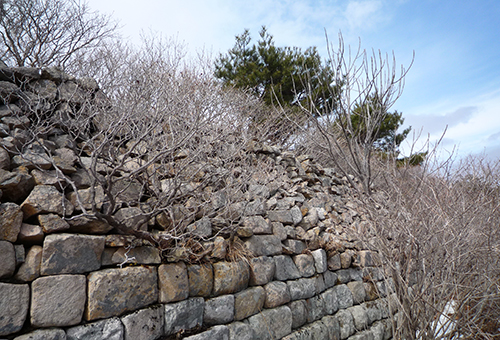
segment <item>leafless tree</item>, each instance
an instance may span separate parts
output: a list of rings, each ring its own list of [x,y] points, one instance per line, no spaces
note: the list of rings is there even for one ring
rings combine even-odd
[[[104,41],[115,36],[117,24],[112,22],[111,18],[91,11],[85,2],[74,0],[1,0],[0,5],[0,60],[11,66],[23,66],[36,67],[57,66],[63,68],[69,63],[77,52],[93,50]]]

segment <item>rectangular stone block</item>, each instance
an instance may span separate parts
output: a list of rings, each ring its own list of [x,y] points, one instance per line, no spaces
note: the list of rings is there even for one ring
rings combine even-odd
[[[18,332],[22,328],[26,318],[29,306],[30,292],[29,284],[16,284],[0,283],[0,336],[7,335]]]
[[[65,340],[67,339],[65,331],[62,329],[57,329],[51,328],[53,329],[40,329],[14,338],[14,340]]]
[[[184,338],[186,340],[229,340],[229,330],[227,326],[221,325],[217,325],[219,326],[215,326],[208,330],[199,334],[198,334]]]
[[[158,277],[156,267],[127,267],[122,269],[106,269],[88,274],[88,298],[87,309],[85,313],[85,317],[87,321],[117,316],[127,311],[133,311],[137,309],[145,307],[158,301]]]
[[[234,321],[234,303],[235,299],[233,295],[223,295],[205,301],[204,313],[203,320],[204,324],[209,326],[228,323]]]
[[[159,290],[160,292],[159,301],[162,303],[174,302],[186,299],[189,295],[189,283],[187,269],[185,263],[181,262],[176,263],[164,264],[158,267]]]
[[[145,340],[153,340],[157,339],[163,335],[164,325],[164,308],[161,304],[156,306],[140,310],[120,318],[124,326],[124,340],[134,340],[138,339]]]
[[[265,301],[265,289],[259,286],[244,290],[234,295],[235,299],[234,303],[235,313],[235,320],[242,320],[261,311],[263,308]]]
[[[249,278],[249,266],[245,261],[233,262],[228,262],[222,261],[213,264],[214,276],[214,282],[213,295],[217,296],[219,295],[235,293],[244,289],[248,286]]]
[[[169,335],[174,334],[182,330],[187,330],[203,325],[203,319],[205,300],[201,297],[195,297],[179,302],[164,305],[164,314],[165,318],[164,329],[164,334]]]
[[[256,338],[257,339],[265,340],[280,339],[291,333],[292,327],[292,314],[288,306],[282,306],[277,308],[264,310],[260,313],[249,318],[248,319],[248,323],[253,330]]]
[[[67,340],[123,340],[124,332],[123,325],[119,318],[115,317],[83,325],[73,327],[66,330],[66,334]]]
[[[249,266],[250,264],[250,279],[249,284],[253,286],[258,285],[265,285],[273,279],[275,272],[276,267],[275,262],[272,257],[264,256],[260,256],[262,257],[257,257],[250,259]]]
[[[282,250],[282,245],[281,241],[279,237],[275,235],[253,235],[253,236],[244,241],[245,248],[251,252],[255,256],[268,256],[281,254]]]
[[[212,293],[213,285],[213,270],[212,266],[209,262],[208,264],[194,265],[189,265],[187,266],[189,286],[189,296],[199,296],[208,297]]]

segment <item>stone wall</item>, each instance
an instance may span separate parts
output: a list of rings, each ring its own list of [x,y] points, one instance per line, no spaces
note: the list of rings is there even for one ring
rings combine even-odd
[[[210,255],[195,263],[181,261],[182,252],[166,257],[149,243],[129,235],[120,235],[110,225],[73,218],[78,213],[72,204],[70,192],[62,196],[53,172],[54,164],[32,154],[19,155],[19,145],[23,144],[23,131],[29,122],[20,112],[42,105],[53,105],[53,110],[78,106],[84,96],[96,97],[99,91],[94,81],[75,79],[55,69],[2,69],[0,73],[0,96],[5,104],[0,106],[0,188],[1,192],[0,217],[0,338],[12,339],[315,339],[391,339],[390,310],[394,310],[386,291],[386,282],[379,266],[377,254],[367,249],[352,231],[362,229],[368,219],[360,213],[347,181],[330,169],[324,169],[307,156],[297,156],[271,147],[255,144],[249,145],[248,151],[270,157],[287,172],[280,186],[251,182],[241,199],[231,207],[240,212],[234,233],[211,236],[211,228],[220,222],[220,216],[202,216],[189,227],[206,237],[212,246]],[[47,136],[59,158],[57,164],[77,182],[82,164],[67,152],[65,136]]]

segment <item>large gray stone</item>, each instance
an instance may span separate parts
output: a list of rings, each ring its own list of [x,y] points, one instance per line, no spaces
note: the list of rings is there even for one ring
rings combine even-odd
[[[287,283],[291,299],[294,300],[305,299],[310,298],[316,294],[316,278],[300,278],[302,279],[287,281]]]
[[[310,324],[311,323],[327,315],[326,311],[325,302],[320,294],[306,300],[306,304],[308,312],[307,320]]]
[[[353,298],[353,303],[356,304],[360,304],[365,301],[366,297],[366,293],[364,283],[360,281],[354,281],[347,283],[347,286],[350,290],[352,294]]]
[[[55,187],[48,185],[36,185],[34,188],[26,199],[21,205],[21,208],[24,214],[24,220],[34,215],[42,213],[54,213],[61,216],[70,215],[73,213],[74,207]]]
[[[205,301],[205,305],[203,319],[204,324],[210,326],[220,324],[225,324],[233,321],[234,317],[234,305],[235,299],[233,295],[225,295],[217,297]]]
[[[267,221],[261,216],[248,216],[243,218],[243,227],[248,228],[252,230],[254,234],[271,234],[273,233],[271,224]]]
[[[237,321],[227,325],[229,332],[229,340],[254,340],[253,333],[251,329],[248,324],[241,322]]]
[[[124,332],[123,325],[119,318],[115,317],[79,326],[77,326],[67,329],[66,332],[67,340],[124,340]]]
[[[316,272],[315,264],[313,256],[308,254],[300,254],[293,257],[293,260],[302,278],[303,277],[309,277],[313,276]]]
[[[36,330],[30,333],[19,336],[13,339],[16,340],[65,340],[67,339],[66,334],[63,329],[39,329],[41,330]]]
[[[101,265],[101,257],[105,244],[105,236],[98,236],[71,234],[53,234],[45,237],[43,249],[41,268],[41,275],[50,275],[68,273],[84,273],[94,271],[99,269]]]
[[[294,329],[303,326],[307,321],[307,313],[308,315],[306,301],[304,300],[296,300],[288,304],[289,309],[290,308],[292,315],[292,328]]]
[[[322,273],[326,272],[328,268],[327,263],[327,255],[324,249],[318,249],[311,252],[311,253],[314,259],[317,273]]]
[[[250,264],[250,279],[249,284],[253,286],[256,285],[265,285],[273,279],[275,272],[276,267],[275,262],[272,257],[264,256],[260,256],[262,257],[257,257],[250,259],[249,266]]]
[[[253,254],[253,256],[268,256],[281,254],[282,250],[282,246],[281,241],[279,237],[275,235],[253,235],[253,236],[244,241],[245,248]]]
[[[339,309],[344,309],[353,306],[353,299],[352,294],[347,285],[343,284],[342,285],[338,285],[332,288],[336,294],[338,299],[339,307]]]
[[[336,273],[329,270],[328,270],[323,273],[323,277],[325,286],[326,289],[330,288],[336,285],[338,280],[337,274]]]
[[[208,330],[199,334],[190,336],[183,339],[188,340],[229,340],[229,330],[227,326],[219,325],[220,326],[215,326]]]
[[[290,211],[291,210],[277,210],[273,211],[268,211],[268,216],[271,222],[279,222],[285,224],[294,224],[294,220]]]
[[[235,320],[242,320],[261,311],[264,305],[265,301],[265,291],[262,287],[258,286],[256,287],[250,288],[237,293],[234,295],[235,299],[234,303],[235,309]]]
[[[212,266],[209,262],[208,264],[194,265],[187,265],[188,276],[189,286],[189,296],[200,296],[207,297],[211,294],[213,287],[213,270]]]
[[[343,339],[347,339],[350,335],[354,334],[355,330],[353,318],[351,313],[347,310],[340,310],[335,315],[339,323],[340,331],[340,338]]]
[[[213,293],[215,296],[227,294],[235,293],[244,289],[248,286],[249,278],[249,266],[245,261],[233,262],[229,262],[222,261],[213,264],[214,276],[214,282]]]
[[[260,313],[249,318],[248,319],[248,323],[253,330],[255,335],[255,339],[267,340],[280,339],[291,333],[292,325],[292,314],[288,306],[282,306],[277,308],[264,310]]]
[[[21,229],[18,236],[18,242],[25,244],[41,244],[43,243],[44,235],[42,228],[40,226],[36,225],[29,224],[23,223],[21,227]]]
[[[23,214],[20,207],[14,203],[4,203],[0,205],[0,240],[4,240],[12,242],[16,242],[18,235],[20,231],[23,219]]]
[[[121,269],[106,269],[88,274],[88,297],[87,308],[85,315],[87,321],[121,315],[123,312],[132,311],[149,305],[158,302],[158,277],[156,267],[128,267]]]
[[[0,241],[0,278],[7,278],[11,277],[14,273],[16,268],[16,258],[14,245],[10,242],[6,241]]]
[[[165,317],[164,330],[164,334],[169,335],[174,334],[182,330],[187,330],[203,325],[204,301],[203,297],[197,297],[195,298],[191,298],[180,302],[163,305],[165,309],[164,312]]]
[[[353,320],[354,324],[356,330],[359,331],[366,329],[369,325],[367,311],[364,305],[357,305],[347,309],[351,314],[353,316]]]
[[[334,289],[328,289],[320,295],[323,300],[325,304],[325,310],[326,314],[332,315],[333,314],[338,310],[338,298]]]
[[[76,325],[81,322],[84,311],[86,298],[85,294],[86,288],[86,279],[84,275],[56,275],[58,276],[41,277],[32,282],[31,309],[31,325],[38,327],[60,327]]]
[[[43,248],[41,246],[35,245],[29,249],[24,262],[20,267],[15,275],[15,279],[20,281],[27,282],[32,281],[40,276],[40,269],[42,256],[42,252]]]
[[[111,263],[114,264],[128,263],[139,264],[160,264],[161,262],[160,250],[158,248],[150,246],[140,246],[131,248],[121,247],[116,250],[113,254],[111,258]]]
[[[276,268],[274,279],[279,281],[283,281],[296,279],[301,277],[300,273],[297,268],[291,257],[286,255],[279,255],[274,257]]]
[[[340,340],[340,326],[338,320],[335,316],[326,316],[321,319],[321,320],[326,327],[327,327],[328,333],[328,339],[331,340]]]
[[[145,340],[153,340],[157,339],[163,335],[164,325],[164,309],[162,305],[158,305],[153,307],[137,311],[121,318],[121,320],[124,326],[125,333],[124,340],[134,340],[138,339]]]
[[[7,335],[18,332],[22,327],[26,318],[29,306],[30,290],[29,285],[25,284],[16,284],[0,283],[0,336]]]
[[[288,291],[288,287],[285,282],[277,281],[273,281],[265,285],[264,288],[266,292],[265,307],[268,308],[272,308],[277,307],[290,302],[290,295]]]

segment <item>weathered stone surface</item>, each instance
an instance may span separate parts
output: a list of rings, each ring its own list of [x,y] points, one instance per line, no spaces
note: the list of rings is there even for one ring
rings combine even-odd
[[[331,271],[328,270],[323,273],[323,277],[325,286],[326,289],[330,288],[336,285],[338,280],[337,274]]]
[[[271,211],[273,210],[269,211],[268,212],[268,216],[270,221],[273,222],[279,222],[285,224],[294,224],[294,221],[291,214],[290,210],[277,210]]]
[[[307,321],[307,310],[306,301],[304,300],[296,300],[288,304],[289,309],[290,308],[292,315],[292,328],[294,329],[303,326]]]
[[[250,279],[249,284],[253,286],[256,285],[265,285],[273,279],[275,273],[276,267],[274,259],[272,257],[264,256],[260,256],[262,257],[257,257],[250,259],[249,263],[250,267]]]
[[[283,244],[288,252],[292,254],[301,254],[307,247],[305,242],[299,240],[291,239],[287,239],[283,241]]]
[[[266,293],[265,306],[267,308],[273,308],[290,302],[290,295],[288,291],[288,287],[286,283],[278,281],[268,282],[264,287]]]
[[[264,305],[266,296],[264,288],[259,286],[244,290],[234,295],[234,302],[235,315],[234,320],[242,320],[261,311]]]
[[[212,236],[212,225],[210,220],[208,217],[204,217],[192,224],[187,227],[188,231],[192,233],[194,235],[201,238],[207,238],[211,236]]]
[[[352,315],[348,310],[341,310],[336,313],[336,317],[339,323],[340,331],[340,338],[342,339],[346,339],[355,332],[354,323]]]
[[[333,314],[337,311],[339,306],[338,302],[338,298],[334,289],[328,289],[320,295],[324,302],[325,310],[326,314],[332,315]]]
[[[339,305],[339,309],[344,309],[353,306],[353,299],[352,294],[347,285],[343,284],[336,286],[332,288],[335,292],[338,298]]]
[[[311,323],[327,315],[325,308],[325,302],[320,294],[306,300],[306,305],[308,312],[307,320],[310,324]]]
[[[80,88],[75,82],[71,81],[67,81],[60,84],[57,89],[58,91],[58,99],[61,101],[82,104],[85,100],[89,98],[87,92]]]
[[[160,292],[159,301],[162,303],[174,302],[186,299],[189,295],[189,283],[186,265],[182,262],[177,262],[179,263],[165,264],[158,267],[159,288]]]
[[[54,213],[63,216],[72,214],[74,209],[73,205],[53,186],[41,185],[36,185],[24,202],[22,203],[21,208],[24,214],[24,220],[34,215],[42,213]]]
[[[115,317],[79,326],[77,326],[67,329],[66,332],[67,340],[124,340],[124,332],[123,325],[119,318]]]
[[[327,327],[328,335],[328,339],[331,340],[340,340],[340,326],[338,320],[335,316],[326,316],[321,319],[321,320],[326,327]]]
[[[29,307],[30,291],[29,285],[25,284],[15,284],[1,283],[0,281],[0,336],[7,335],[17,332],[21,329],[25,321]]]
[[[65,340],[67,339],[66,334],[63,329],[39,329],[41,330],[36,330],[27,334],[22,335],[15,338],[13,339],[16,340]]]
[[[25,282],[29,282],[34,280],[40,276],[40,269],[41,265],[42,253],[43,248],[37,245],[33,245],[29,250],[26,256],[25,262],[21,265],[16,274],[14,279]]]
[[[365,306],[361,305],[357,305],[351,307],[347,309],[351,314],[352,315],[355,328],[358,331],[366,329],[369,326],[367,312]]]
[[[190,336],[183,339],[188,340],[229,340],[229,330],[227,326],[219,325],[220,326],[215,326],[208,330],[199,334]]]
[[[243,207],[243,214],[244,216],[248,216],[263,215],[265,212],[265,206],[263,202],[259,199],[255,199],[255,200],[248,202],[244,203]]]
[[[327,255],[324,249],[318,249],[311,252],[311,253],[314,259],[317,273],[323,273],[328,269],[327,262]]]
[[[342,268],[342,267],[339,254],[336,254],[336,255],[329,257],[327,261],[328,269],[332,271],[336,271]]]
[[[297,206],[293,206],[290,210],[291,218],[292,216],[293,225],[295,226],[299,224],[302,221],[303,217],[302,213],[299,207]]]
[[[117,221],[124,224],[128,228],[135,230],[147,230],[147,222],[144,217],[144,214],[140,208],[136,207],[131,207],[127,208],[122,208],[117,211],[113,216]]]
[[[76,233],[89,234],[105,234],[113,228],[107,223],[96,219],[92,219],[84,216],[80,216],[72,219],[68,221],[70,227],[69,231]]]
[[[291,299],[294,300],[305,299],[310,298],[316,294],[316,278],[300,278],[302,279],[287,281],[287,283]]]
[[[248,324],[241,322],[237,321],[227,325],[229,332],[229,340],[254,340],[253,334]]]
[[[188,276],[189,286],[189,296],[200,296],[207,297],[211,294],[213,287],[213,270],[212,265],[208,263],[209,264],[193,265],[187,265]]]
[[[0,241],[0,278],[8,278],[15,274],[14,273],[16,268],[16,262],[15,249],[12,243],[5,241]]]
[[[315,263],[313,256],[308,254],[300,254],[293,257],[293,260],[298,270],[301,277],[309,277],[313,276],[316,272]]]
[[[165,310],[164,311],[165,318],[164,329],[164,334],[169,335],[174,334],[181,330],[188,330],[202,325],[203,321],[204,305],[205,303],[203,297],[197,297],[195,298],[191,298],[177,303],[173,303],[164,305]]]
[[[203,319],[204,324],[209,325],[225,324],[233,321],[234,317],[234,304],[235,300],[234,296],[229,294],[230,295],[225,295],[206,300],[205,305]]]
[[[247,263],[243,261],[235,262],[223,262],[213,263],[214,277],[214,281],[213,294],[217,296],[219,295],[235,293],[244,289],[248,286],[249,278],[249,267]]]
[[[373,323],[382,319],[382,313],[378,303],[376,302],[366,302],[361,305],[365,307],[368,323],[370,325]]]
[[[274,279],[279,281],[283,281],[296,279],[301,277],[301,276],[295,264],[290,256],[284,255],[280,255],[274,257],[276,267]]]
[[[327,336],[329,336],[328,330],[325,324],[320,321],[310,324],[291,334],[281,339],[284,340],[303,340],[324,339],[331,339]]]
[[[212,257],[216,259],[223,259],[226,257],[227,253],[227,247],[228,245],[226,241],[223,237],[219,236],[217,236],[214,240],[213,245],[213,249],[211,254],[211,258]]]
[[[70,225],[64,220],[59,216],[55,214],[49,214],[45,215],[40,215],[38,216],[38,220],[42,229],[44,233],[48,234],[56,232],[67,231],[70,227]]]
[[[356,304],[360,304],[365,301],[366,297],[366,293],[364,283],[360,281],[354,281],[347,283],[347,286],[350,290],[352,294],[353,298],[353,303]]]
[[[4,203],[0,205],[0,240],[4,240],[12,242],[16,241],[21,228],[23,218],[23,214],[20,207],[14,203]]]
[[[54,170],[47,170],[41,171],[37,169],[32,169],[31,174],[36,185],[49,185],[54,186],[58,188],[66,183],[65,179],[58,175],[58,173]]]
[[[153,340],[157,339],[163,335],[164,323],[164,308],[161,304],[153,307],[137,311],[121,318],[124,328],[124,340],[134,340],[138,339],[145,340]]]
[[[53,234],[45,237],[43,249],[41,268],[41,275],[48,275],[68,273],[83,273],[93,271],[99,269],[101,265],[101,256],[104,249],[105,239],[103,236],[96,236],[72,234]]]
[[[273,234],[272,228],[271,224],[267,221],[261,216],[246,216],[243,220],[243,227],[250,228],[251,228],[254,234]]]
[[[247,250],[251,252],[255,256],[268,256],[281,254],[282,250],[282,246],[281,241],[279,237],[275,235],[255,235],[245,240],[244,244]]]
[[[149,305],[157,302],[158,298],[158,277],[156,267],[127,267],[122,269],[107,269],[90,273],[88,276],[88,296],[87,309],[85,313],[85,317],[87,321],[116,316],[127,311],[132,311]]]
[[[5,201],[18,202],[26,198],[31,192],[35,185],[33,178],[28,172],[28,168],[20,167],[15,169],[12,173],[6,172],[4,170],[0,170],[0,177],[4,177],[1,175],[8,175],[9,178],[5,180],[0,179],[0,188],[3,193],[3,200]]]
[[[270,195],[270,189],[265,185],[250,184],[248,188],[248,194],[249,192],[251,198],[260,197],[265,198],[263,199],[268,199]]]
[[[348,269],[337,270],[336,272],[338,280],[338,283],[344,284],[350,282],[351,280],[351,271]]]
[[[287,232],[285,227],[282,223],[278,222],[271,222],[272,234],[280,238],[281,241],[283,241],[287,239]]]
[[[92,209],[93,204],[95,204],[97,210],[101,209],[105,199],[104,191],[101,186],[97,186],[94,188],[80,189],[76,192],[72,192],[67,195],[68,199],[75,208],[76,211],[82,211],[82,208],[88,210]]]
[[[15,260],[16,266],[17,267],[24,263],[25,262],[26,254],[25,250],[24,245],[20,244],[15,244],[17,245],[14,245],[15,256]]]
[[[8,171],[10,168],[10,157],[8,153],[5,149],[1,148],[0,149],[0,169],[3,169]]]
[[[25,244],[42,244],[44,237],[43,229],[40,226],[36,225],[29,224],[23,223],[20,230],[18,237],[18,241]]]
[[[111,258],[111,263],[116,264],[125,263],[123,262],[138,264],[160,264],[161,262],[160,252],[158,248],[154,247],[146,246],[136,247],[128,249],[123,247],[118,248],[113,254]]]
[[[58,276],[41,277],[32,282],[31,309],[31,324],[38,327],[67,326],[72,326],[81,322],[84,311],[86,298],[85,294],[86,288],[86,279],[84,275],[56,275]]]
[[[279,339],[291,333],[292,319],[292,314],[288,306],[282,306],[277,308],[265,310],[258,314],[248,318],[248,324],[253,329],[256,339],[268,340],[275,339]]]
[[[366,331],[359,332],[348,339],[352,340],[375,340],[372,330],[364,330]]]
[[[346,269],[350,267],[352,263],[352,255],[349,251],[345,251],[347,252],[340,253],[340,257],[341,267],[344,269]]]

